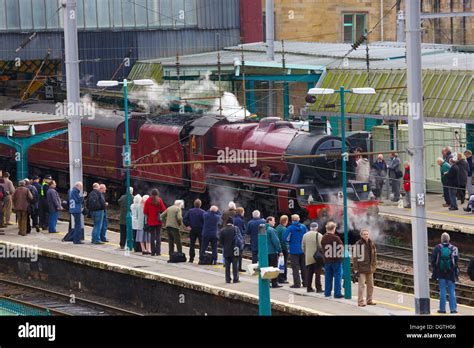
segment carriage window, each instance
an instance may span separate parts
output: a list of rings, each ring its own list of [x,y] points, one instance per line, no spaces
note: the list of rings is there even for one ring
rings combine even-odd
[[[100,154],[100,135],[96,133],[91,131],[89,134],[89,148],[90,156],[92,157]]]
[[[95,133],[91,131],[90,133],[89,131],[89,154],[92,158],[94,156],[95,144],[96,137]]]

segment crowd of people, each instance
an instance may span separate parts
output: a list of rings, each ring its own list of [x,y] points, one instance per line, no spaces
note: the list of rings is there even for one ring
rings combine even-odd
[[[212,204],[207,211],[202,208],[202,201],[196,198],[192,208],[183,214],[184,201],[176,200],[173,205],[166,207],[157,189],[152,189],[149,195],[133,195],[134,191],[130,186],[131,206],[125,193],[118,200],[120,211],[120,248],[125,249],[127,241],[127,215],[131,218],[133,238],[133,251],[152,256],[161,256],[162,232],[167,234],[170,261],[177,255],[180,262],[186,261],[182,245],[182,231],[189,231],[189,262],[193,263],[198,253],[199,264],[217,265],[218,259],[218,244],[222,246],[222,262],[225,268],[225,279],[227,283],[239,283],[239,273],[245,272],[242,266],[242,257],[245,247],[250,250],[252,263],[257,263],[259,259],[258,231],[264,226],[267,238],[267,256],[269,265],[280,269],[280,275],[271,281],[271,288],[278,288],[288,284],[288,263],[292,271],[292,288],[306,288],[307,292],[323,293],[327,297],[342,298],[343,260],[343,243],[338,235],[336,222],[326,221],[322,229],[314,221],[305,226],[298,214],[263,217],[259,210],[251,211],[252,218],[246,221],[244,207],[237,207],[234,202],[229,202],[227,209],[221,213],[218,206]],[[56,183],[50,175],[45,175],[41,182],[38,176],[19,181],[17,188],[9,178],[9,173],[3,172],[0,178],[0,227],[12,225],[11,216],[14,209],[20,235],[26,236],[34,227],[38,233],[41,229],[57,234],[56,227],[60,210],[68,210],[71,217],[71,241],[75,244],[83,244],[84,235],[82,219],[85,214],[93,220],[91,243],[102,244],[107,242],[107,186],[94,182],[91,193],[84,192],[82,183],[78,182],[69,190],[68,201],[62,202],[56,188]],[[440,291],[440,313],[446,313],[446,288],[448,289],[450,312],[456,314],[455,285],[459,272],[457,265],[459,257],[458,249],[450,243],[449,234],[443,233],[440,244],[434,248],[431,259],[434,279],[438,280]],[[373,305],[374,275],[377,263],[377,252],[375,243],[369,238],[369,230],[363,227],[356,245],[360,253],[352,257],[353,271],[352,278],[358,281],[358,306]],[[446,200],[453,208],[458,198],[462,204],[465,192],[473,189],[464,181],[451,181],[458,177],[461,170],[466,170],[466,178],[472,178],[472,154],[467,150],[464,156],[451,154],[450,148],[444,148],[443,157],[438,160],[443,178],[443,187],[447,189]],[[398,183],[400,162],[394,152],[389,165],[385,163],[380,154],[371,169],[394,171],[393,178]],[[403,178],[405,192],[409,192],[409,164],[405,163]],[[392,182],[395,200],[399,191]],[[469,274],[474,273],[471,261]],[[324,283],[320,280],[324,269]],[[200,246],[196,252],[196,242]]]
[[[357,181],[368,182],[374,199],[382,199],[385,185],[387,182],[390,192],[389,196],[392,202],[399,202],[401,197],[401,188],[403,183],[404,198],[404,208],[411,208],[410,164],[407,161],[402,164],[396,152],[391,152],[388,162],[385,161],[383,154],[378,154],[374,163],[370,164],[368,158],[364,155],[356,155],[356,162],[355,173]],[[463,210],[467,212],[474,212],[473,170],[474,166],[472,151],[468,150],[463,152],[453,153],[451,148],[448,146],[442,149],[442,156],[438,158],[437,163],[440,168],[441,181],[443,189],[444,207],[448,207],[451,210],[458,210],[458,200],[463,205],[467,199],[467,205]]]
[[[16,188],[11,180],[9,172],[1,172],[0,183],[0,227],[4,227],[15,224],[11,220],[13,210],[15,213],[19,231],[19,235],[25,236],[30,233],[33,227],[38,233],[42,230],[47,230],[51,233],[57,233],[56,228],[59,212],[64,209],[59,195],[56,189],[56,183],[50,175],[45,175],[41,183],[38,175],[20,180]]]

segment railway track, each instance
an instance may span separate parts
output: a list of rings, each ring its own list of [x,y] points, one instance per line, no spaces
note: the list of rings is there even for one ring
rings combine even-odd
[[[374,275],[374,281],[376,285],[381,287],[414,294],[413,275],[408,273],[382,268],[378,268]],[[412,249],[407,247],[395,246],[382,243],[377,243],[378,257],[382,259],[399,264],[412,265]],[[467,305],[474,306],[474,286],[457,283],[456,286],[456,295],[458,303]],[[430,289],[432,298],[439,298],[439,294],[437,282],[430,280]],[[458,261],[462,273],[467,272],[467,267],[470,260],[466,258],[462,258]],[[109,229],[118,232],[118,220],[109,219]],[[183,230],[182,244],[189,247],[188,231]],[[247,259],[251,259],[251,253],[246,249],[244,252],[243,257]],[[167,240],[166,235],[162,235],[162,239]],[[429,248],[429,256],[433,248]]]
[[[389,261],[394,261],[401,264],[412,265],[413,263],[413,252],[411,248],[391,245],[382,243],[377,243],[377,254],[379,258]],[[472,256],[466,257],[468,258],[463,257],[459,258],[458,265],[462,273],[467,273],[467,270],[470,259]],[[428,256],[431,257],[432,247],[428,247]]]
[[[388,244],[382,243],[377,242],[377,256],[381,259],[406,265],[413,265],[413,258],[412,249],[408,247],[397,246]],[[471,256],[466,257],[461,257],[458,262],[459,268],[462,273],[467,273],[467,269]],[[118,219],[109,218],[109,222],[108,229],[115,232],[119,232]],[[433,249],[432,247],[428,247],[428,256],[430,257]],[[185,230],[182,230],[181,233],[187,236],[189,232]],[[186,245],[188,238],[184,237],[183,240],[183,244]],[[92,223],[86,219],[86,225],[92,226]],[[166,235],[163,236],[166,240]]]
[[[141,316],[142,314],[109,305],[63,293],[3,278],[0,278],[0,299],[8,300],[14,304],[32,308],[33,309],[46,311],[55,316],[114,316],[118,315]]]
[[[408,293],[414,293],[413,275],[401,272],[378,268],[374,275],[374,283],[378,286]],[[472,286],[461,284],[456,284],[456,299],[458,304],[462,304],[470,306],[474,306],[474,287]],[[431,298],[439,299],[438,283],[430,279],[430,290]]]

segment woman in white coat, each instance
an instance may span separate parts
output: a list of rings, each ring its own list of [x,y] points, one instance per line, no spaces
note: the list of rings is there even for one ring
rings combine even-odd
[[[144,208],[144,202],[150,197],[147,195],[139,198],[134,214],[134,209],[132,204],[132,223],[135,218],[136,220],[135,224],[137,231],[136,242],[141,244],[142,255],[146,255],[151,254],[150,233],[144,230],[145,224],[145,217],[143,212]],[[134,199],[134,205],[136,202]]]
[[[134,196],[133,203],[130,207],[131,211],[132,221],[132,226],[134,245],[134,249],[136,252],[143,251],[143,248],[140,249],[141,244],[139,239],[138,232],[140,228],[140,218],[139,217],[140,203],[142,199],[141,195],[139,194],[138,194]],[[142,227],[141,227],[142,230],[144,228]]]

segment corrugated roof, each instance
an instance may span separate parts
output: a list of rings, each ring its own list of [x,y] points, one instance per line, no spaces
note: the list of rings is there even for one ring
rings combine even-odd
[[[395,70],[373,71],[368,75],[366,71],[328,70],[319,87],[338,89],[343,86],[347,89],[358,87],[375,87],[377,95],[357,95],[349,93],[345,95],[345,111],[348,116],[373,116],[386,119],[406,119],[407,115],[406,105],[407,101],[406,70]],[[424,106],[424,116],[428,119],[447,121],[462,121],[468,123],[474,123],[473,102],[474,85],[471,71],[445,71],[423,70],[422,79]],[[316,115],[331,116],[340,114],[340,104],[339,95],[335,93],[331,95],[316,96],[316,103],[309,106],[309,111]]]
[[[285,58],[287,64],[309,65],[316,66],[324,66],[329,69],[344,69],[355,70],[366,69],[366,50],[364,44],[357,50],[348,55],[347,60],[342,59],[350,48],[350,44],[333,43],[295,42],[285,41]],[[423,69],[444,70],[474,70],[474,54],[457,52],[453,50],[453,46],[436,44],[422,44],[422,65]],[[405,54],[405,44],[392,42],[379,42],[369,44],[370,69],[406,69]],[[241,59],[242,47],[244,52],[244,59],[247,61],[264,62],[268,61],[266,54],[266,44],[261,42],[223,48],[220,52],[223,67],[233,67],[234,58]],[[217,63],[217,51],[207,53],[184,55],[179,58],[182,68],[193,67],[204,69],[206,67],[215,67]],[[152,59],[146,62],[161,63],[164,67],[175,66],[176,57],[172,57]],[[275,64],[282,64],[282,55],[281,42],[275,41]]]
[[[360,69],[366,67],[366,46],[362,45],[356,50],[351,52],[347,57],[346,63],[343,58],[350,48],[350,44],[344,43],[326,43],[285,41],[284,45],[286,54],[291,54],[307,56],[313,62],[310,64],[324,65],[328,68],[337,68]],[[450,45],[432,44],[422,44],[422,67],[428,69],[451,70],[474,70],[474,54],[470,53],[463,53],[454,51],[454,47]],[[404,56],[406,51],[406,47],[405,43],[392,42],[376,42],[374,43],[369,43],[369,61],[372,69],[401,69],[406,68]],[[238,51],[242,51],[242,45],[245,52],[258,52],[262,54],[266,51],[266,45],[264,42],[247,44],[225,48],[225,50]],[[275,41],[275,55],[277,59],[281,59],[282,46],[280,41]]]

